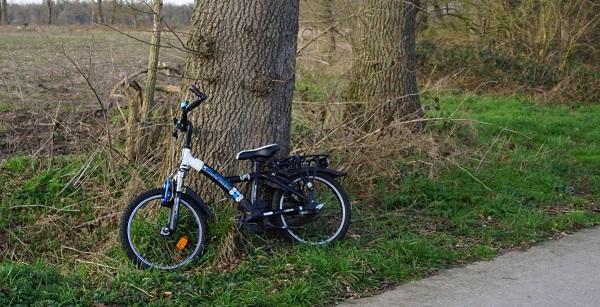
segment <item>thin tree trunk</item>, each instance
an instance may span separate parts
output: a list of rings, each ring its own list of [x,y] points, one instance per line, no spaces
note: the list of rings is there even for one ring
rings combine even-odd
[[[437,0],[433,0],[433,5],[435,16],[438,20],[442,20],[444,15],[443,14],[442,10]]]
[[[132,25],[134,29],[137,29],[137,15],[136,13],[132,13],[131,16]]]
[[[97,8],[98,12],[97,17],[97,22],[101,24],[105,23],[104,22],[103,10],[102,5],[102,0],[97,0]]]
[[[322,22],[324,30],[329,29],[325,35],[325,39],[322,45],[322,52],[326,54],[329,61],[331,62],[334,58],[334,54],[336,50],[335,25],[335,18],[333,10],[333,0],[319,0],[319,13],[318,11],[319,18]]]
[[[354,50],[355,58],[351,72],[351,82],[348,92],[348,98],[354,101],[363,101],[372,102],[380,112],[378,117],[386,124],[396,119],[406,119],[410,117],[419,117],[423,116],[419,98],[416,79],[416,52],[415,48],[416,24],[416,7],[413,0],[365,0],[360,3],[363,19],[359,29],[359,37],[355,42]]]
[[[417,25],[418,28],[419,26],[419,29],[425,29],[429,28],[429,21],[428,0],[417,0],[416,3],[417,7],[418,5],[417,10],[421,12],[420,16],[421,16],[420,20],[418,20]]]
[[[48,25],[51,25],[52,23],[52,12],[53,4],[52,0],[46,0],[46,4],[48,9]]]
[[[143,103],[141,111],[141,120],[145,129],[147,135],[148,133],[147,129],[151,120],[151,113],[154,107],[154,97],[157,75],[157,68],[159,56],[161,32],[161,13],[163,4],[161,0],[154,0],[152,9],[154,13],[153,20],[153,32],[152,36],[148,64],[148,69],[143,98]],[[149,138],[146,136],[142,136],[142,146],[148,145]]]
[[[336,44],[336,38],[335,36],[336,32],[335,25],[334,4],[334,0],[318,0],[318,15],[319,19],[322,23],[322,29],[327,31],[324,35],[323,40],[320,46],[320,52],[325,55],[327,61],[331,63],[335,60]],[[331,103],[333,97],[329,97],[326,102],[325,116],[323,124],[325,129],[334,129],[342,123],[344,111],[345,109],[343,104],[339,104]]]
[[[118,0],[112,0],[112,8],[110,24],[113,25],[114,25],[116,18],[117,12],[119,8],[119,5]]]
[[[142,103],[142,91],[140,86],[134,81],[124,85],[129,105],[128,109],[129,113],[126,130],[126,134],[125,155],[130,162],[134,162],[138,155],[140,148],[140,107]]]
[[[1,9],[0,16],[1,14],[0,20],[0,24],[6,25],[9,24],[8,7],[7,0],[1,0]]]
[[[193,137],[193,153],[224,174],[249,171],[249,162],[235,162],[235,154],[241,150],[276,143],[282,146],[281,154],[286,154],[290,147],[291,110],[297,42],[299,5],[298,0],[258,0],[250,1],[228,0],[198,0],[196,4],[191,23],[192,34],[187,45],[198,52],[188,54],[183,84],[186,94],[188,85],[196,80],[200,88],[210,97],[203,108],[193,111],[191,119],[198,132]],[[194,183],[204,191],[214,191],[214,184],[208,190],[197,175]],[[173,155],[173,161],[178,161],[179,155]]]

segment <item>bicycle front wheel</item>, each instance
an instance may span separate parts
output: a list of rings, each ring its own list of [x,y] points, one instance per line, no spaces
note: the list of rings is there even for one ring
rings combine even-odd
[[[180,268],[188,264],[201,254],[204,247],[206,232],[206,223],[205,218],[194,204],[192,200],[184,195],[180,201],[178,222],[176,230],[169,235],[161,235],[161,229],[168,225],[168,220],[170,208],[161,206],[162,189],[155,189],[147,192],[139,196],[131,203],[122,217],[120,237],[124,249],[128,257],[140,268],[155,268],[165,270],[171,270]]]

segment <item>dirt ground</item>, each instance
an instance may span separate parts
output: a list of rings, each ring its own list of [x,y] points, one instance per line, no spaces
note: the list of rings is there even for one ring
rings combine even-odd
[[[102,108],[82,74],[86,76],[98,94],[103,106],[108,109],[113,122],[123,119],[123,110],[126,106],[125,99],[118,95],[110,95],[111,89],[126,76],[143,69],[147,64],[148,45],[109,29],[56,27],[29,29],[0,26],[0,159],[17,154],[44,155],[85,152],[86,146],[93,146],[95,139],[103,137],[98,132],[103,126]],[[181,67],[184,57],[180,51],[172,48],[162,48],[160,61],[171,67]],[[159,82],[177,84],[177,80],[170,76],[162,75]],[[143,40],[149,35],[143,32],[128,32]],[[137,78],[143,84],[144,75]],[[159,95],[158,101],[165,98]]]

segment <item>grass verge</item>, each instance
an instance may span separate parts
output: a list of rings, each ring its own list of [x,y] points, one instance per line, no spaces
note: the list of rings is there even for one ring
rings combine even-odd
[[[110,239],[117,224],[108,222],[75,238],[84,242],[78,246],[71,236],[52,240],[54,234],[76,232],[70,226],[77,225],[77,219],[90,219],[89,211],[100,205],[87,198],[96,191],[90,187],[84,197],[69,189],[69,180],[84,160],[72,159],[45,167],[46,172],[31,166],[31,158],[13,158],[3,163],[0,180],[3,191],[0,212],[1,259],[0,268],[0,304],[128,304],[295,305],[327,304],[340,299],[360,296],[379,291],[390,285],[427,276],[438,270],[492,257],[506,250],[519,249],[582,227],[589,227],[600,223],[596,201],[600,192],[600,131],[594,124],[600,116],[600,106],[537,106],[521,98],[464,97],[449,96],[441,99],[438,108],[429,112],[429,117],[449,119],[430,122],[426,130],[436,138],[454,137],[459,151],[440,151],[444,169],[436,175],[407,172],[407,176],[377,179],[374,196],[355,198],[352,230],[343,242],[328,248],[305,247],[257,237],[248,237],[238,265],[226,271],[210,267],[211,253],[188,272],[167,273],[135,270],[126,260],[116,243]],[[39,228],[40,217],[55,219],[56,228]],[[110,247],[100,253],[92,248],[94,240]],[[38,236],[44,231],[45,248],[37,248]],[[55,211],[56,208],[78,208],[78,212]],[[23,202],[28,208],[15,208],[15,202]],[[61,249],[53,254],[46,249]],[[213,242],[222,234],[213,234]]]

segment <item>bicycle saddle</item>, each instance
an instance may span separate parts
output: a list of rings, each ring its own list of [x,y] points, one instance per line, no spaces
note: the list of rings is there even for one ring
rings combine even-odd
[[[271,144],[256,149],[240,151],[236,156],[236,159],[241,160],[245,160],[252,159],[250,160],[259,159],[266,159],[272,156],[281,149],[278,144]]]

